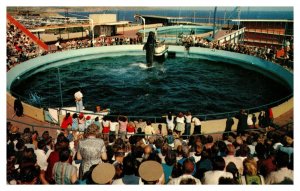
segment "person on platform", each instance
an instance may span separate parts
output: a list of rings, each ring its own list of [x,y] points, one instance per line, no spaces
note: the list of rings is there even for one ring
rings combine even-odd
[[[83,106],[84,108],[83,103],[83,99],[82,101],[83,95],[80,90],[78,91],[74,94],[76,105],[76,111],[78,112],[80,112],[84,109]]]

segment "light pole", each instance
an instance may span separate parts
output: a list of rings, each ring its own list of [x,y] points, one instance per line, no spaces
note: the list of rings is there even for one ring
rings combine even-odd
[[[137,17],[138,17],[143,20],[143,43],[145,40],[145,18],[141,17],[143,16],[138,15],[134,15],[135,20]]]
[[[93,19],[87,16],[81,15],[80,14],[68,13],[68,14],[72,15],[79,16],[83,17],[88,18],[91,24],[92,38],[92,45],[94,45],[94,23]]]

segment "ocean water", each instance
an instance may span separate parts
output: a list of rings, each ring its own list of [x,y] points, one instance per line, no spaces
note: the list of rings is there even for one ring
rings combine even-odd
[[[214,8],[212,6],[211,10],[204,9],[200,7],[198,9],[195,7],[191,9],[185,8],[181,8],[177,8],[167,9],[133,9],[127,8],[126,10],[122,9],[110,9],[102,11],[92,12],[76,12],[76,14],[87,16],[90,14],[100,13],[113,14],[117,14],[117,20],[122,22],[122,20],[135,22],[134,16],[135,14],[146,15],[169,16],[170,17],[182,17],[183,19],[179,21],[185,21],[207,23],[212,23],[213,21]],[[265,10],[261,9],[262,8],[257,9],[254,7],[247,8],[242,6],[240,13],[240,19],[289,19],[293,20],[293,11],[286,11],[286,9],[282,9],[278,8],[273,11],[269,9]],[[220,19],[215,22],[222,24],[225,21],[221,20],[222,19],[227,18],[238,19],[238,12],[233,10],[235,8],[226,8],[226,11],[222,8],[217,9],[216,17]],[[60,14],[65,15],[65,12]],[[69,16],[74,16],[73,14]]]
[[[77,88],[81,88],[84,95],[83,101],[85,107],[89,110],[94,110],[96,105],[100,105],[104,108],[110,108],[113,113],[119,113],[127,115],[160,116],[170,111],[176,112],[183,111],[191,111],[194,115],[199,114],[207,114],[232,111],[236,111],[242,108],[250,108],[260,106],[280,99],[292,93],[287,88],[260,74],[235,66],[229,64],[203,60],[194,58],[179,57],[175,59],[168,59],[162,64],[155,63],[150,69],[146,66],[144,56],[122,56],[120,57],[109,57],[98,59],[76,62],[60,67],[60,77],[62,90],[63,106],[75,106],[74,98],[73,96]],[[40,72],[29,77],[12,85],[12,91],[27,98],[35,98],[26,100],[32,104],[39,104],[44,107],[61,107],[60,97],[59,82],[57,68]]]

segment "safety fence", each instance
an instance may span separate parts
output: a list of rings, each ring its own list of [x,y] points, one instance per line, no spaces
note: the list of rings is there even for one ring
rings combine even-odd
[[[11,94],[15,97],[17,97],[26,103],[27,103],[33,106],[41,108],[44,108],[45,117],[45,121],[46,121],[59,124],[60,118],[61,115],[65,115],[67,113],[72,113],[70,114],[76,113],[76,111],[65,108],[50,108],[46,105],[41,102],[32,102],[33,97],[27,98],[16,93],[11,91]],[[262,105],[256,107],[246,108],[242,108],[240,109],[244,109],[246,113],[250,114],[266,110],[266,109],[274,107],[286,101],[287,101],[293,97],[293,93],[289,95],[273,102]],[[239,112],[239,110],[235,110],[235,111],[224,112],[207,114],[193,114],[193,117],[197,117],[203,121],[210,120],[221,119],[233,117]],[[165,117],[163,116],[167,114],[163,114],[160,116],[147,116],[131,115],[127,115],[128,121],[132,121],[142,119],[146,121],[148,120],[152,122],[153,123],[161,123],[165,122]],[[97,117],[101,118],[105,115],[111,118],[118,119],[116,118],[120,115],[116,115],[112,114],[115,112],[106,112],[96,113],[92,111],[82,111],[82,112],[85,116],[89,115],[93,118]]]
[[[18,120],[10,119],[8,117],[7,121],[15,123],[24,125],[31,129],[32,133],[34,131],[44,132],[42,131],[50,131],[59,132],[63,129],[58,126],[52,125],[45,126],[47,125],[41,125],[26,123]],[[187,140],[190,136],[194,136],[203,135],[205,136],[210,135],[219,135],[226,134],[235,133],[235,131],[216,131],[214,132],[197,134],[187,135],[181,135],[182,138],[186,138]],[[273,125],[273,129],[276,130],[285,131],[287,132],[293,130],[293,121],[287,123],[280,127],[278,125],[274,124]],[[127,134],[126,132],[125,136],[129,135],[130,136],[134,135],[138,136],[142,136],[151,137],[149,136],[156,137],[164,137],[167,135],[165,134],[137,134],[139,133],[131,134]],[[266,132],[266,128],[259,128],[261,127],[257,128],[246,129],[245,132],[258,132],[262,133]],[[68,129],[68,131],[76,132],[80,132],[82,133],[85,131],[74,130]],[[221,138],[221,136],[217,136],[217,139]],[[99,132],[99,134],[104,134],[101,132]],[[119,134],[120,138],[122,134]],[[116,133],[118,136],[118,131]]]

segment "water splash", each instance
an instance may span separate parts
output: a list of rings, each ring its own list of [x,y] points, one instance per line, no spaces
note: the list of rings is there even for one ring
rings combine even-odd
[[[40,96],[35,92],[29,92],[28,94],[29,98],[28,96],[28,102],[34,105],[39,105],[39,107],[42,103],[42,97]]]
[[[147,64],[138,62],[139,63],[133,63],[129,65],[132,66],[137,66],[142,69],[147,69],[155,67],[153,65],[149,67],[148,68]]]

